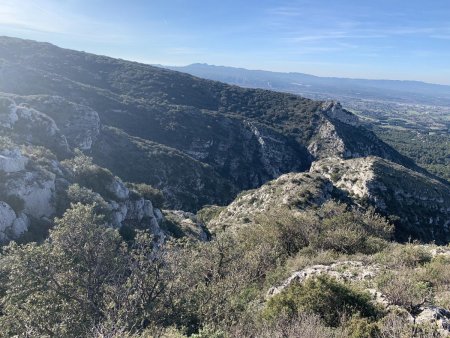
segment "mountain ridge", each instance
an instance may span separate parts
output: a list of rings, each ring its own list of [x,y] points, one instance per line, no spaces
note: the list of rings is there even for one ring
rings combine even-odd
[[[197,78],[190,75],[141,64],[59,48],[53,45],[8,38],[0,38],[0,91],[26,96],[33,95],[46,95],[61,96],[70,101],[87,106],[97,112],[102,125],[118,128],[130,135],[168,146],[209,165],[222,177],[237,186],[239,190],[254,188],[283,173],[307,170],[313,160],[339,152],[338,156],[349,157],[375,155],[415,168],[415,164],[378,139],[370,132],[355,124],[348,124],[351,114],[335,103],[326,104],[292,95],[257,89],[253,90]],[[108,167],[115,173],[115,167]],[[211,198],[210,203],[217,202]]]

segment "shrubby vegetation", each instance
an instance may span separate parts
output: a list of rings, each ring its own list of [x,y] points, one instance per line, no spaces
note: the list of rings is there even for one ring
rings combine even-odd
[[[108,170],[93,163],[92,158],[85,155],[80,151],[78,151],[75,157],[61,162],[62,166],[70,173],[74,181],[85,187],[97,192],[105,198],[109,199],[114,198],[111,191],[107,189],[114,180],[114,175]]]
[[[447,135],[431,135],[424,133],[420,133],[413,130],[406,130],[390,128],[375,128],[375,131],[378,136],[401,153],[413,159],[419,165],[438,176],[450,182],[450,137]]]
[[[134,191],[139,194],[139,195],[145,199],[152,201],[153,206],[157,208],[162,208],[164,205],[165,199],[161,191],[155,188],[150,185],[143,183],[128,183],[127,186],[130,190]]]
[[[270,299],[265,310],[265,315],[273,320],[280,316],[287,315],[292,317],[301,313],[313,313],[321,317],[321,318],[326,325],[334,327],[339,326],[342,316],[346,315],[351,316],[356,314],[364,318],[374,320],[382,313],[370,301],[370,295],[362,292],[338,282],[330,277],[324,276],[320,276],[315,279],[308,279],[304,284],[293,284],[280,294],[276,295]]]
[[[222,230],[208,243],[183,238],[169,240],[164,244],[157,242],[146,232],[136,231],[134,238],[123,239],[117,230],[109,227],[98,209],[102,199],[87,189],[74,184],[69,189],[69,195],[74,203],[57,222],[44,243],[12,244],[3,248],[0,258],[0,335],[6,336],[111,337],[296,337],[303,331],[302,337],[393,337],[387,333],[396,329],[406,337],[412,332],[426,332],[399,316],[394,318],[376,305],[363,289],[364,285],[347,283],[324,276],[308,279],[304,284],[293,284],[272,298],[266,299],[267,289],[281,282],[302,257],[311,263],[327,256],[330,261],[358,257],[363,260],[403,266],[392,277],[387,270],[375,281],[394,303],[404,306],[412,315],[416,306],[428,301],[437,293],[444,295],[448,288],[448,260],[430,258],[415,244],[401,245],[388,243],[392,229],[388,222],[372,212],[351,211],[339,204],[329,203],[314,211],[306,212],[294,218],[263,218],[256,226]],[[349,245],[338,236],[340,228],[353,233]],[[400,256],[403,263],[391,259]]]

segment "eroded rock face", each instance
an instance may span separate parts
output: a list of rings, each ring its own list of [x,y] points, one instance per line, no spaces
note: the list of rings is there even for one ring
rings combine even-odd
[[[357,116],[346,110],[342,106],[339,102],[333,101],[326,101],[321,104],[321,108],[322,112],[330,118],[344,123],[350,125],[359,127],[361,124]]]
[[[381,269],[381,266],[376,264],[368,265],[359,261],[344,261],[331,264],[332,265],[316,265],[308,267],[299,271],[295,272],[279,286],[270,288],[267,295],[270,297],[282,292],[286,288],[293,283],[301,283],[309,278],[313,278],[322,275],[327,275],[344,282],[353,282],[357,281],[370,280],[376,277],[379,273]]]
[[[13,239],[18,237],[28,229],[29,223],[29,219],[24,213],[20,213],[17,217],[15,212],[6,202],[0,201],[0,243],[6,240]]]
[[[444,308],[432,305],[425,305],[417,309],[417,314],[415,318],[402,307],[392,303],[387,296],[378,290],[374,282],[375,278],[387,268],[379,264],[367,264],[367,262],[357,261],[341,261],[327,265],[313,265],[292,273],[289,277],[280,284],[269,289],[266,296],[268,299],[282,292],[292,284],[302,283],[311,278],[315,278],[322,275],[326,275],[344,283],[358,283],[358,285],[367,285],[364,290],[372,296],[372,301],[380,306],[389,312],[399,313],[399,311],[404,314],[409,321],[419,324],[436,325],[440,333],[444,336],[450,336],[450,311]],[[434,253],[433,256],[437,255],[448,254],[448,251],[441,253]]]
[[[419,309],[420,313],[418,315],[415,319],[416,324],[433,324],[433,323],[437,325],[438,329],[443,336],[450,336],[450,311],[444,308],[435,306],[424,306]]]
[[[10,196],[15,196],[24,201],[24,213],[38,219],[44,217],[51,217],[55,212],[54,200],[55,194],[55,174],[49,172],[27,171],[22,171],[9,176],[2,188],[6,190]]]
[[[128,223],[130,223],[134,225],[139,224],[140,227],[145,227],[151,230],[154,235],[160,239],[165,237],[165,235],[161,229],[160,224],[163,220],[161,212],[159,209],[153,208],[152,202],[143,198],[137,199],[129,199],[125,201],[109,201],[108,205],[111,212],[110,222],[112,226],[119,228]]]
[[[22,155],[19,149],[14,149],[10,150],[6,149],[1,151],[0,152],[0,172],[9,173],[16,172],[24,170],[27,163],[28,159]]]
[[[106,188],[109,192],[113,194],[116,199],[120,200],[126,200],[129,196],[129,190],[125,185],[120,179],[114,179]]]
[[[26,141],[33,144],[45,146],[59,154],[64,156],[70,153],[70,149],[65,136],[60,131],[54,120],[47,115],[25,104],[18,105],[13,99],[3,97],[0,106],[0,127],[8,129],[14,134],[18,135],[21,142]]]
[[[17,121],[18,120],[18,116],[16,113],[15,107],[16,105],[14,101],[6,97],[0,97],[0,126],[4,128],[11,129]]]
[[[153,206],[151,201],[141,198],[137,200],[130,200],[126,201],[127,211],[126,219],[131,219],[141,221],[144,217],[148,217],[152,218],[155,217],[154,212]]]
[[[433,240],[439,243],[447,242],[450,238],[450,186],[427,176],[399,165],[377,157],[366,157],[362,158],[345,160],[337,158],[330,158],[315,162],[311,167],[311,172],[318,173],[331,180],[336,187],[347,192],[357,203],[367,201],[379,211],[387,215],[397,215],[401,220],[396,228],[396,237],[400,240],[406,240],[410,237],[427,242]]]
[[[2,201],[0,201],[0,240],[2,240],[8,236],[4,233],[11,228],[16,218],[16,215],[13,209],[6,203]]]
[[[331,156],[349,157],[351,154],[348,150],[345,143],[339,136],[337,132],[334,124],[324,118],[323,121],[320,125],[316,132],[316,135],[313,141],[308,145],[308,149],[311,154],[317,159],[324,158]]]
[[[279,212],[280,208],[290,208],[293,212],[312,205],[321,205],[330,198],[333,187],[330,181],[317,174],[302,173],[281,175],[278,179],[269,182],[257,189],[241,193],[233,202],[222,210],[219,215],[208,223],[208,227],[212,228],[217,227],[224,228],[230,226],[247,226],[253,224],[257,218],[275,212]]]
[[[71,148],[78,148],[82,150],[89,150],[97,138],[100,132],[100,119],[97,112],[87,106],[75,103],[58,96],[38,95],[15,98],[19,102],[23,102],[51,117],[56,123],[61,131],[65,136]]]

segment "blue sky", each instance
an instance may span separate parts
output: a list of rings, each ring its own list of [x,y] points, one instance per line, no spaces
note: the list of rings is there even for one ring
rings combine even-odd
[[[51,42],[59,46],[148,63],[175,65],[184,65],[196,62],[287,72],[292,71],[328,76],[419,80],[437,83],[450,84],[450,1],[446,0],[371,0],[301,0],[295,1],[241,0],[204,1],[190,0],[130,0],[126,1],[100,0],[0,0],[0,34]]]

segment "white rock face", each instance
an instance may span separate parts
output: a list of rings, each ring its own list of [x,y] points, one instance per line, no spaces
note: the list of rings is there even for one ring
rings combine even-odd
[[[151,201],[142,198],[135,200],[127,200],[122,202],[110,201],[109,204],[109,208],[112,214],[111,219],[112,225],[115,227],[121,227],[125,221],[130,221],[142,222],[145,218],[148,223],[152,228],[156,224],[157,226],[159,221],[154,211],[158,210],[160,209],[154,209]]]
[[[16,215],[13,209],[6,203],[2,201],[0,201],[0,240],[3,239],[4,233],[7,229],[11,228],[16,218]]]
[[[278,287],[272,287],[268,292],[268,297],[273,296],[281,292],[292,283],[303,283],[306,279],[323,275],[327,275],[342,281],[360,281],[373,279],[381,270],[381,266],[375,264],[373,265],[368,265],[358,261],[342,261],[344,262],[339,262],[329,265],[317,265],[311,266],[299,271],[295,272]]]
[[[151,201],[140,198],[142,199],[134,200],[135,201],[131,200],[126,201],[125,206],[126,204],[127,210],[126,219],[128,219],[140,221],[145,217],[154,217],[153,211],[153,207]]]
[[[120,179],[115,179],[106,187],[108,191],[112,193],[115,197],[116,198],[120,200],[126,200],[129,196],[129,190],[125,185]]]
[[[22,155],[19,149],[15,149],[13,150],[4,150],[0,152],[0,171],[8,173],[16,172],[24,170],[27,163],[28,159]]]
[[[239,226],[251,226],[258,223],[258,216],[268,214],[274,211],[278,212],[279,208],[285,207],[295,212],[302,203],[320,205],[330,198],[333,187],[330,181],[316,174],[302,173],[289,173],[281,176],[275,180],[269,182],[257,189],[248,191],[241,194],[230,204],[226,207],[214,218],[208,224],[209,228],[221,227],[220,228]],[[301,196],[309,196],[307,200]]]
[[[448,337],[450,334],[450,311],[441,307],[431,306],[420,307],[420,314],[416,317],[415,322],[418,324],[429,324],[433,323],[437,325],[439,332],[444,336]]]
[[[25,213],[20,213],[18,217],[13,221],[12,228],[13,236],[16,238],[20,236],[22,234],[28,229],[30,222],[28,218]]]
[[[317,136],[315,140],[308,145],[308,150],[314,157],[319,159],[324,158],[331,156],[349,157],[351,155],[346,148],[343,140],[339,136],[334,125],[329,121],[324,118],[317,132]]]
[[[109,208],[111,211],[111,222],[113,226],[119,228],[122,226],[122,222],[124,222],[126,218],[128,210],[125,204],[126,203],[117,203],[116,201],[113,201],[109,202]]]
[[[158,221],[159,222],[163,220],[164,218],[164,217],[160,209],[156,208],[155,207],[154,212],[155,216]]]
[[[32,172],[21,172],[17,173],[6,182],[6,189],[10,195],[19,196],[24,202],[24,213],[35,218],[50,217],[54,214],[55,210],[54,204],[55,184],[55,174],[47,172],[43,173],[34,171]]]
[[[364,159],[352,160],[345,160],[338,158],[327,159],[313,162],[310,169],[310,172],[319,173],[333,181],[334,185],[337,187],[345,190],[360,198],[370,195],[370,189],[371,183],[374,178],[373,165],[373,158],[369,158]]]
[[[23,106],[17,106],[15,109],[19,120],[27,121],[30,126],[40,126],[46,128],[42,131],[51,136],[56,135],[59,131],[55,121],[48,116],[34,109]]]
[[[84,150],[89,150],[99,134],[100,130],[100,120],[97,112],[87,106],[71,102],[59,96],[53,96],[41,95],[39,96],[31,96],[20,98],[26,103],[49,116],[52,117],[61,131],[66,137],[68,142],[72,148],[78,148]]]
[[[361,124],[357,116],[343,109],[339,102],[331,101],[327,101],[322,104],[321,109],[324,114],[331,118],[350,125],[355,126],[360,126]]]

